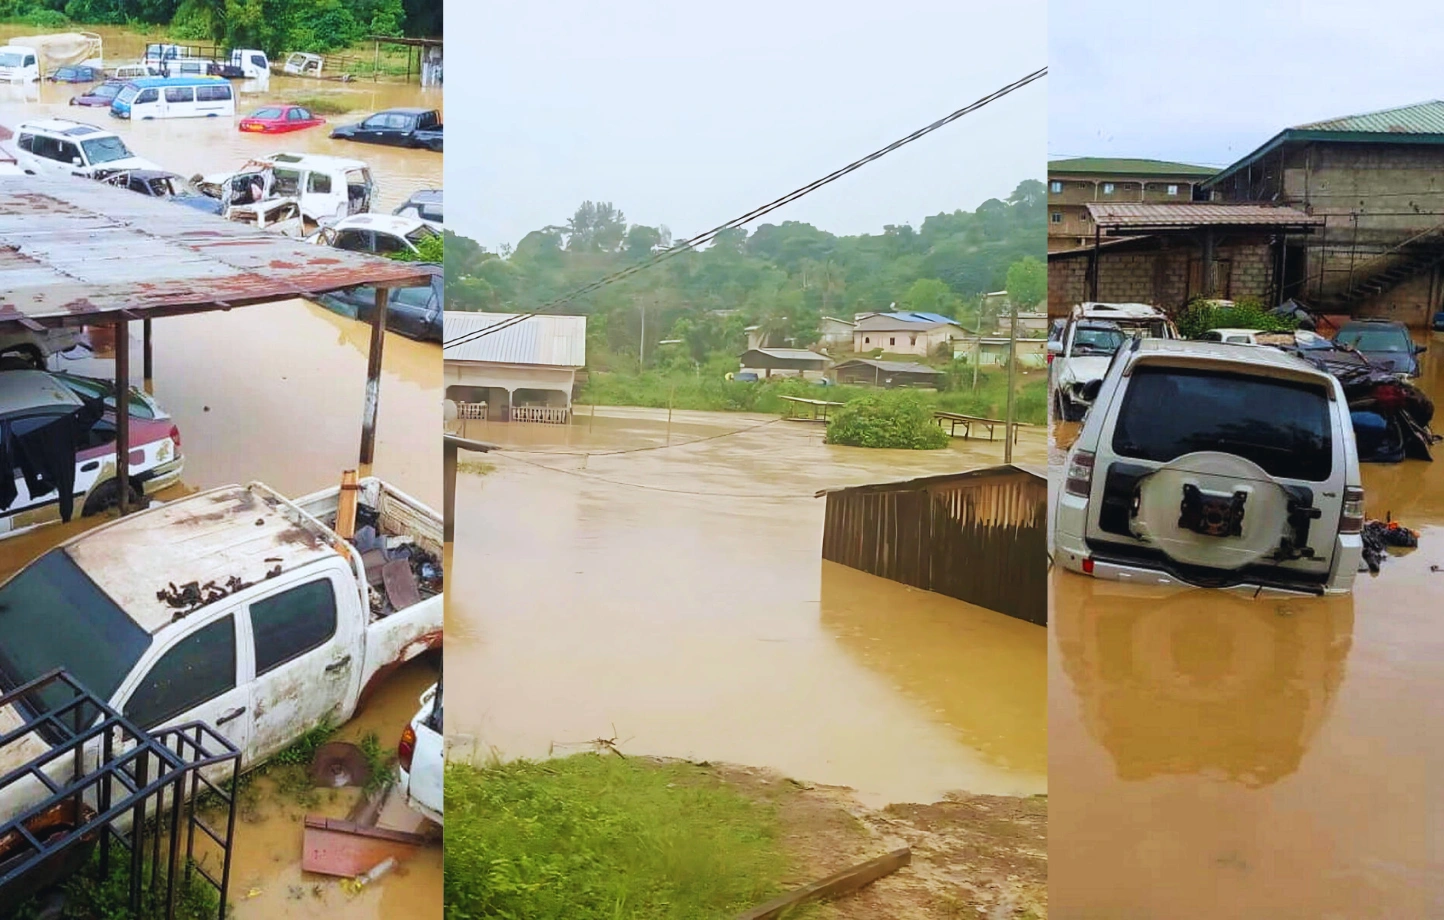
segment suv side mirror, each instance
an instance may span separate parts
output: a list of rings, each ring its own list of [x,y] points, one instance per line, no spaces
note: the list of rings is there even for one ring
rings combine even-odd
[[[73,157],[71,161],[74,166],[79,167],[83,167],[83,160],[79,157]]]
[[[1047,342],[1047,352],[1052,355],[1061,355],[1063,352],[1063,343],[1060,341],[1053,341],[1051,340]]]
[[[1082,397],[1090,402],[1096,400],[1101,388],[1103,379],[1096,379],[1087,383],[1083,388],[1081,392]]]

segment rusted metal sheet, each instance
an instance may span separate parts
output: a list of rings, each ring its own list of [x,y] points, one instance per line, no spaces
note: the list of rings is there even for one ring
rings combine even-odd
[[[1173,204],[1089,202],[1086,206],[1093,221],[1102,228],[1184,228],[1196,226],[1268,226],[1310,227],[1324,224],[1324,218],[1287,207],[1249,204]]]
[[[0,177],[0,321],[39,321],[47,325],[86,323],[184,314],[321,294],[359,285],[393,287],[429,284],[431,275],[412,264],[316,245],[263,231],[99,182],[22,175]]]
[[[1046,477],[1028,468],[1009,465],[897,483],[875,484],[827,492],[822,558],[922,589],[934,591],[1040,625],[1047,623],[1046,548]]]

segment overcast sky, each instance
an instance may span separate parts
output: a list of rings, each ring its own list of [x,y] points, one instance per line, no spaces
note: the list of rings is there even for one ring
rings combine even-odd
[[[1375,0],[1366,3],[1337,0],[1231,0],[1169,11],[1155,0],[1054,0],[1049,9],[1049,158],[1076,156],[1135,156],[1223,166],[1237,161],[1287,126],[1440,98],[1444,59],[1444,24],[1436,4]]]
[[[448,228],[494,248],[548,224],[563,224],[583,199],[612,201],[632,223],[666,224],[679,239],[711,228],[831,171],[1045,65],[1045,1],[925,0],[749,0],[704,4],[653,0],[493,3],[447,1],[446,93]],[[867,232],[1007,196],[1020,180],[1045,175],[1046,105],[1049,76],[763,219],[808,221],[835,233]]]

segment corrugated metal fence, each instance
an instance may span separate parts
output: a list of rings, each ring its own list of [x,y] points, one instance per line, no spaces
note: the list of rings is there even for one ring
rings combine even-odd
[[[1046,478],[1032,471],[1012,465],[895,483],[867,485],[827,492],[822,558],[889,579],[956,598],[1040,625],[1047,623]]]

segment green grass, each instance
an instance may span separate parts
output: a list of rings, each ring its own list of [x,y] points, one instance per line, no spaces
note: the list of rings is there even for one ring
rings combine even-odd
[[[592,372],[577,401],[583,404],[667,408],[670,402],[673,408],[685,410],[736,411],[783,414],[788,406],[781,396],[793,396],[842,402],[879,392],[874,388],[851,386],[821,386],[791,377],[750,383],[687,373],[650,371],[639,375],[614,372]],[[917,391],[931,407],[948,411],[1001,419],[1006,411],[1006,375],[1001,372],[981,372],[977,391],[971,390],[971,374],[958,388],[939,392]],[[1047,386],[1045,373],[1035,372],[1021,376],[1015,401],[1018,421],[1032,424],[1046,424]]]
[[[448,920],[619,920],[703,920],[729,918],[776,895],[789,866],[775,810],[728,788],[700,767],[681,763],[663,764],[608,755],[582,754],[563,759],[474,766],[452,763],[447,769],[445,794],[447,805],[445,900]]]
[[[98,846],[78,873],[63,884],[65,902],[64,917],[80,920],[163,920],[166,916],[164,893],[166,889],[165,876],[161,874],[157,889],[151,890],[152,868],[148,862],[143,870],[143,888],[139,913],[133,913],[129,908],[130,865],[126,850],[112,844],[110,873],[101,877]],[[175,909],[175,920],[214,920],[219,911],[218,893],[194,872],[188,881],[182,877],[178,879]],[[5,914],[14,920],[30,920],[39,915],[41,904],[34,899],[9,908],[15,912]]]
[[[332,95],[317,95],[313,94],[294,98],[290,100],[291,104],[298,105],[308,109],[313,113],[325,116],[334,116],[347,114],[358,110],[357,106],[345,96],[340,94]]]

